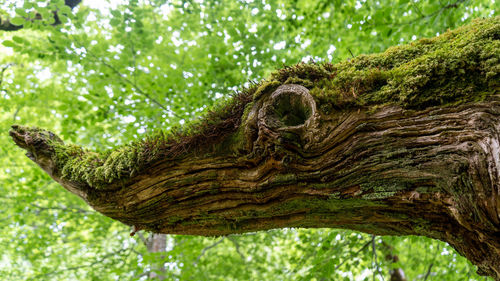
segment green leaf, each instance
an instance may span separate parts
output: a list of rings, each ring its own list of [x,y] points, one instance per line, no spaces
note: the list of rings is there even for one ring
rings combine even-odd
[[[28,1],[24,1],[23,8],[27,10],[33,8],[34,6],[32,2]]]
[[[25,41],[24,39],[18,36],[14,36],[12,37],[13,41],[14,41],[18,43],[24,43]]]
[[[67,23],[68,21],[68,17],[64,15],[61,14],[59,15],[58,16],[61,23]]]
[[[37,10],[38,12],[42,17],[44,19],[48,18],[51,14],[51,11],[46,7],[39,7]]]
[[[121,20],[116,18],[112,18],[110,21],[110,25],[114,27],[118,26],[119,24],[120,26]]]
[[[113,16],[114,17],[121,17],[121,13],[120,11],[115,9],[116,10],[111,10],[111,12],[110,12]]]
[[[20,8],[16,8],[15,10],[16,14],[20,16],[20,17],[27,18],[28,16],[28,14],[25,9]]]
[[[63,5],[60,9],[61,14],[65,14],[68,15],[72,13],[72,11],[70,7],[66,5]]]
[[[50,16],[47,21],[49,24],[54,24],[55,22],[55,17],[54,16]]]
[[[4,40],[2,43],[2,45],[3,45],[7,47],[16,47],[17,45],[12,41],[8,40]]]
[[[21,17],[15,17],[10,20],[10,22],[14,25],[19,26],[24,24],[25,23],[25,19]]]

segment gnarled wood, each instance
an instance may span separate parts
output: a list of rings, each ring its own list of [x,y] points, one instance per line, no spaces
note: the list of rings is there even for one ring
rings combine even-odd
[[[218,151],[217,155],[187,155],[175,160],[165,160],[154,163],[146,170],[124,182],[116,183],[105,190],[98,190],[62,178],[51,157],[50,141],[34,141],[18,127],[10,132],[18,145],[27,149],[30,157],[62,185],[85,200],[96,210],[123,223],[159,233],[206,235],[221,235],[285,227],[332,227],[358,230],[379,235],[422,235],[446,241],[480,268],[480,273],[500,278],[500,212],[499,181],[500,99],[497,95],[484,102],[444,107],[433,107],[421,111],[405,110],[396,106],[384,106],[372,113],[365,110],[342,111],[327,115],[320,113],[306,88],[298,85],[283,85],[271,94],[263,96],[255,103],[243,122],[245,143],[240,153]],[[61,141],[51,134],[46,134],[47,140]]]

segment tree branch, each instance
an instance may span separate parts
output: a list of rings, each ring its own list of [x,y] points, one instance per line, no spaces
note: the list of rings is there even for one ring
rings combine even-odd
[[[412,3],[412,6],[416,8],[415,9],[419,15],[419,17],[415,18],[415,19],[403,22],[396,23],[390,22],[382,23],[378,23],[377,26],[389,26],[396,27],[394,26],[412,25],[418,22],[422,21],[427,20],[442,13],[447,10],[457,8],[463,3],[468,0],[458,0],[453,3],[448,4],[443,6],[437,10],[427,15],[423,14],[417,4],[418,3]],[[362,26],[367,27],[375,27],[375,23],[368,23],[368,20],[365,25]]]
[[[402,268],[392,268],[390,271],[390,281],[407,281],[404,272]],[[391,262],[392,263],[396,263],[399,261],[399,257],[395,254],[393,252],[393,247],[385,242],[383,241],[382,240],[382,245],[387,252],[388,250],[388,252],[385,257],[387,261]]]
[[[122,253],[127,251],[131,251],[132,248],[123,248],[113,252],[111,252],[90,263],[82,265],[74,266],[52,271],[47,273],[39,274],[34,277],[34,280],[39,280],[44,277],[48,277],[54,275],[60,274],[64,272],[71,271],[75,271],[84,268],[94,267],[99,264],[99,267],[103,267],[107,265],[103,262],[105,261],[110,257],[116,257],[116,255],[120,255]]]
[[[376,245],[375,240],[376,236],[374,235],[372,235],[371,243],[372,247],[372,250],[373,264],[375,268],[375,269],[373,272],[372,279],[375,280],[375,276],[378,272],[379,275],[382,279],[384,281],[384,278],[382,274],[377,260]]]
[[[142,242],[146,247],[147,248],[148,248],[150,247],[149,243],[149,239],[151,237],[148,237],[148,238],[144,237],[143,233],[139,232],[137,232],[138,236]]]
[[[89,215],[93,214],[97,214],[96,213],[92,211],[88,211],[80,208],[74,207],[58,207],[54,206],[50,207],[43,207],[33,203],[30,203],[30,206],[37,208],[37,209],[49,211],[52,210],[58,210],[66,212],[72,212]]]
[[[352,254],[347,258],[344,258],[344,260],[334,268],[335,271],[339,269],[346,261],[351,260],[351,258],[359,255],[359,253],[366,249],[372,242],[372,240],[370,240],[364,244],[359,250],[354,253],[350,253]]]
[[[430,275],[432,267],[433,267],[433,263],[430,263],[430,264],[426,273],[423,279],[425,281],[427,280]]]
[[[241,251],[240,250],[240,246],[237,240],[233,238],[230,234],[229,236],[228,234],[227,239],[230,241],[234,244],[236,252],[238,253],[244,263],[246,261],[245,257]]]
[[[193,263],[193,265],[197,265],[199,261],[207,251],[215,247],[221,243],[225,240],[225,237],[222,238],[210,245],[204,248],[198,256]]]
[[[76,207],[70,206],[61,206],[63,205],[55,206],[41,206],[37,204],[33,203],[28,203],[31,207],[36,208],[40,210],[49,211],[54,210],[58,210],[66,212],[73,212],[88,215],[90,215],[97,214],[93,211],[87,210]],[[26,202],[26,200],[21,199],[13,197],[1,196],[0,195],[0,200],[5,200],[17,203],[21,202]]]
[[[0,72],[0,86],[2,85],[5,71],[10,67],[16,64],[12,63],[9,63],[1,67]]]

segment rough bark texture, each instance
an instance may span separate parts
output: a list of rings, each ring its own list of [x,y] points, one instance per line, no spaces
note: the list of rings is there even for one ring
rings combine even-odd
[[[50,150],[41,143],[36,144],[41,150],[31,152],[31,157],[58,182],[87,201],[97,211],[130,225],[160,233],[207,235],[221,235],[284,227],[338,227],[358,230],[379,235],[423,235],[448,242],[480,268],[482,274],[500,277],[499,179],[500,98],[492,97],[490,101],[453,107],[431,108],[421,111],[409,111],[393,106],[387,106],[370,115],[364,111],[348,111],[322,116],[315,111],[314,103],[303,86],[285,84],[251,110],[248,121],[249,157],[234,157],[230,155],[190,156],[180,159],[155,163],[146,173],[135,176],[127,182],[102,191],[91,190],[61,178],[50,158],[42,153]],[[276,112],[281,102],[293,104],[290,113],[280,116]],[[25,135],[13,133],[18,141],[30,142]]]
[[[154,158],[139,170],[124,168],[125,164],[110,156],[102,163],[97,157],[85,158],[90,152],[79,150],[61,155],[62,141],[51,132],[14,125],[11,135],[17,144],[28,151],[28,156],[65,188],[81,197],[96,210],[107,216],[138,228],[160,233],[206,235],[222,235],[286,227],[326,227],[352,229],[379,235],[422,235],[445,241],[479,267],[479,273],[500,279],[500,97],[497,86],[481,101],[471,101],[457,105],[421,106],[412,109],[393,103],[371,107],[348,107],[336,110],[327,110],[318,106],[320,99],[304,86],[292,83],[286,83],[269,91],[257,91],[242,113],[236,130],[206,150],[192,149],[172,157]],[[91,175],[100,173],[99,167],[88,164],[85,169],[71,169],[58,163],[69,157],[78,162],[87,161],[103,166],[120,166],[121,178],[108,176],[114,171],[103,170],[104,179],[112,178],[108,184],[89,179]],[[126,159],[138,158],[130,150],[121,150],[134,155]],[[498,43],[498,23],[496,36],[491,39]],[[352,87],[353,99],[358,95]]]

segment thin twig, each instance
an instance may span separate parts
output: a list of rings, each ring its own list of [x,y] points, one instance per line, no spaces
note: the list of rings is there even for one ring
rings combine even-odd
[[[375,240],[376,236],[374,235],[372,235],[371,243],[372,245],[373,260],[375,268],[375,269],[373,272],[373,274],[372,279],[375,280],[375,277],[377,273],[378,273],[380,277],[384,280],[380,267],[377,260],[376,245]]]
[[[136,57],[136,53],[133,41],[131,39],[130,41],[130,36],[128,36],[129,41],[131,45],[132,58],[133,64],[133,75],[134,81],[133,79],[134,84],[137,84],[137,68]]]
[[[224,241],[226,237],[224,237],[214,243],[206,247],[202,250],[200,254],[193,263],[193,265],[196,265],[204,254],[209,250],[212,248],[213,248]]]
[[[416,23],[417,22],[422,20],[426,20],[435,16],[443,12],[448,9],[454,8],[458,8],[458,6],[464,2],[469,1],[467,0],[458,0],[453,3],[443,6],[438,10],[434,12],[427,15],[422,15],[412,20],[404,22],[396,23],[388,23],[388,22],[380,24],[380,23],[376,25],[379,26],[388,26],[392,27],[406,25],[411,25]],[[372,27],[376,26],[372,22],[365,25],[363,26],[368,27]],[[417,7],[416,10],[418,9]]]
[[[347,260],[350,260],[350,256],[351,257],[356,256],[367,247],[368,247],[369,244],[370,246],[371,241],[369,241],[365,243],[359,250],[354,253],[352,253],[349,257],[349,258],[343,259],[345,260],[341,262],[341,263],[336,266],[334,270],[336,270],[340,268]]]
[[[23,107],[23,105],[19,105],[16,109],[16,111],[14,113],[13,118],[13,122],[16,122],[16,119],[19,112]]]
[[[372,235],[371,243],[372,247],[372,266],[375,266],[377,257],[376,256],[375,239],[375,235]],[[375,281],[376,271],[377,270],[372,270],[372,280]]]
[[[112,65],[108,63],[101,58],[96,55],[92,52],[87,49],[86,48],[86,53],[93,57],[96,61],[102,64],[108,68],[118,76],[120,80],[127,84],[131,86],[141,95],[152,101],[155,104],[166,112],[170,112],[176,117],[180,119],[182,119],[182,117],[178,115],[174,112],[169,111],[164,105],[144,91],[142,89],[139,85],[128,79],[117,69]],[[82,45],[77,39],[73,37],[78,44]]]
[[[435,262],[437,256],[437,252],[439,252],[440,248],[439,243],[438,246],[436,248],[436,253],[435,253],[433,258],[431,262],[425,275],[423,280],[425,281],[430,276],[432,267],[434,262]],[[423,275],[419,275],[419,276],[416,277],[419,278]]]
[[[234,237],[228,236],[227,238],[234,244],[236,251],[240,256],[241,258],[244,262],[246,261],[245,256],[241,253],[240,248],[240,246],[238,242]]]
[[[5,65],[1,68],[0,73],[0,87],[3,81],[4,74],[5,72],[9,67],[14,65],[14,63],[9,63]]]
[[[49,211],[52,210],[60,210],[66,212],[73,212],[90,215],[91,214],[95,214],[95,212],[90,211],[75,207],[56,207],[58,206],[50,207],[46,207],[40,206],[36,204],[32,203],[30,203],[30,206],[37,208],[37,209]]]
[[[55,210],[59,210],[67,212],[74,212],[89,215],[97,214],[94,211],[82,209],[82,208],[70,206],[65,206],[61,205],[57,206],[49,206],[47,207],[38,205],[34,203],[27,203],[32,207],[37,208],[37,209],[46,211]],[[7,196],[0,196],[0,200],[6,200],[13,201],[16,203],[21,202],[19,201],[26,202],[26,200],[25,199]]]
[[[130,250],[130,248],[125,248],[107,254],[96,260],[88,264],[70,267],[67,267],[59,270],[55,270],[47,273],[41,274],[36,275],[33,279],[34,280],[41,280],[41,277],[44,277],[58,274],[64,272],[69,271],[73,271],[78,270],[84,268],[92,267],[98,264],[102,265],[100,266],[104,266],[107,264],[103,263],[108,257],[109,257],[117,255],[128,250]]]
[[[408,24],[412,24],[420,20],[425,20],[437,15],[448,9],[455,8],[457,8],[459,5],[460,4],[466,1],[467,0],[457,0],[456,2],[446,5],[442,7],[438,10],[434,12],[427,15],[422,15],[421,17],[409,22]]]
[[[428,268],[426,275],[425,275],[423,280],[426,281],[429,276],[430,276],[431,270],[433,266],[433,263],[431,263]]]
[[[355,57],[349,47],[348,50],[352,58],[356,58]]]
[[[142,232],[137,232],[138,236],[142,242],[146,247],[147,248],[149,248],[149,242],[150,238],[149,240],[150,237],[146,238],[146,236],[145,238]]]

